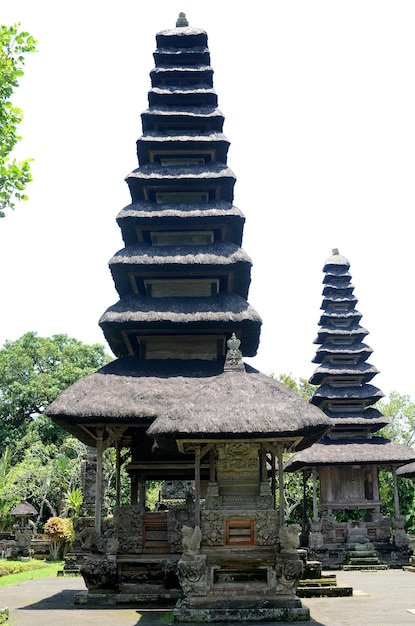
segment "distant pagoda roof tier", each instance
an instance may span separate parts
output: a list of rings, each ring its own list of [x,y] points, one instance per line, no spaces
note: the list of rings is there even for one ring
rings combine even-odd
[[[329,327],[342,322],[345,328],[360,321],[362,317],[362,313],[354,309],[349,311],[337,311],[329,310],[324,312],[320,317],[319,325]]]
[[[342,363],[347,366],[352,363],[358,363],[362,362],[370,356],[373,351],[370,347],[363,343],[360,343],[356,345],[341,345],[327,341],[317,349],[316,354],[312,361],[314,363],[330,362],[339,364],[339,367]]]
[[[335,401],[342,403],[345,401],[358,401],[367,407],[373,404],[385,395],[376,387],[369,384],[355,384],[354,386],[353,381],[349,385],[341,384],[323,384],[315,391],[310,401],[321,408],[326,404]]]
[[[326,327],[322,328],[318,331],[318,335],[314,342],[315,343],[320,344],[324,343],[326,339],[331,340],[337,341],[342,338],[352,338],[360,341],[369,334],[367,330],[360,326],[355,324],[351,327],[345,328],[341,327],[341,328]]]
[[[341,441],[336,439],[335,445],[329,437],[323,439],[309,448],[297,453],[285,466],[286,471],[295,471],[315,466],[361,464],[366,465],[375,464],[381,467],[388,468],[405,464],[415,460],[415,451],[407,446],[393,442],[388,439],[376,436],[359,440],[347,438]]]
[[[314,385],[319,385],[328,383],[337,377],[341,380],[341,377],[348,377],[355,380],[360,384],[364,382],[369,382],[379,371],[373,366],[367,363],[357,363],[340,366],[336,363],[326,362],[317,368],[309,380],[310,383]]]

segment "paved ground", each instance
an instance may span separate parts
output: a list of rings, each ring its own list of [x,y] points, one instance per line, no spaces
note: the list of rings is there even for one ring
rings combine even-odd
[[[84,588],[82,579],[77,577],[57,577],[31,581],[12,586],[0,588],[0,606],[8,606],[10,610],[8,626],[152,626],[171,623],[170,611],[151,610],[139,611],[135,608],[102,608],[80,607],[72,602],[76,593]],[[310,626],[394,626],[415,625],[415,573],[406,572],[399,570],[388,570],[376,572],[336,572],[338,585],[353,587],[353,597],[340,598],[304,599],[303,603],[310,608],[312,621],[302,624]]]

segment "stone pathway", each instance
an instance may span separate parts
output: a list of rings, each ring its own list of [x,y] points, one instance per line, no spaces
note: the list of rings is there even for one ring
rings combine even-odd
[[[79,607],[73,603],[74,595],[85,588],[82,579],[78,577],[58,577],[30,581],[12,586],[0,588],[0,607],[6,606],[10,608],[9,626],[143,626],[170,624],[170,612],[166,610],[150,610],[140,611],[136,608],[103,608]],[[353,587],[353,597],[337,598],[318,598],[304,599],[303,603],[310,607],[312,622],[301,623],[305,626],[394,626],[415,625],[415,573],[398,570],[388,570],[375,572],[336,572],[338,584]],[[294,626],[291,624],[281,624],[281,626]]]

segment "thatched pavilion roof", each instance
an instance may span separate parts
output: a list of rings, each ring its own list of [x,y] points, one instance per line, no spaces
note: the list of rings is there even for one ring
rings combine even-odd
[[[134,357],[125,357],[108,364],[93,374],[78,381],[63,392],[44,412],[55,421],[87,443],[94,445],[83,426],[90,428],[100,424],[150,426],[149,434],[159,439],[190,438],[198,437],[202,438],[243,439],[248,437],[269,438],[304,438],[299,447],[307,445],[321,437],[330,425],[330,419],[321,411],[304,400],[296,393],[278,381],[269,377],[246,365],[244,371],[223,371],[223,365],[215,362],[203,361],[183,361],[171,359],[162,361],[141,361]]]
[[[408,447],[391,441],[382,437],[371,437],[373,438],[356,440],[347,439],[334,441],[328,438],[324,438],[307,449],[295,454],[285,466],[285,470],[291,472],[315,466],[332,465],[375,464],[381,467],[400,466],[415,460],[415,451]]]
[[[10,512],[13,515],[19,517],[27,517],[38,514],[38,512],[33,505],[25,501],[23,501],[12,509]]]
[[[183,401],[170,406],[153,423],[147,432],[158,440],[169,438],[184,440],[206,439],[265,438],[285,438],[290,439],[306,437],[308,446],[329,428],[330,420],[321,411],[314,411],[314,407],[285,385],[246,366],[244,372],[228,371],[220,375],[198,383],[195,393],[190,395]]]

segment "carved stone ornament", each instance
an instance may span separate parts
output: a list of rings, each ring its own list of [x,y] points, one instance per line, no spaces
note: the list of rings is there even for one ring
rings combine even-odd
[[[83,577],[85,584],[89,591],[96,590],[111,590],[113,591],[118,589],[118,582],[117,567],[115,562],[103,559],[90,559],[80,566],[80,571]]]
[[[195,526],[194,529],[188,526],[182,526],[182,536],[183,556],[195,554],[199,552],[202,535],[201,530],[199,526]]]
[[[304,565],[298,554],[280,554],[277,556],[275,569],[277,582],[276,591],[279,595],[291,594],[295,595],[296,590],[303,573]]]
[[[241,343],[234,332],[231,337],[227,342],[227,348],[228,348],[225,361],[225,365],[224,370],[230,370],[239,369],[244,370],[242,358],[242,353],[239,348]]]
[[[280,528],[279,535],[279,540],[282,553],[283,552],[296,552],[296,551],[300,544],[299,535],[301,528],[299,524],[292,524],[290,525],[285,525]]]
[[[309,537],[309,541],[308,546],[310,550],[318,550],[322,548],[324,544],[324,539],[321,530],[322,523],[320,518],[314,518],[310,520],[310,527],[311,531]]]
[[[207,578],[206,555],[194,555],[191,560],[180,560],[178,563],[178,571],[179,581],[185,596],[189,595],[196,596],[205,596],[207,593]]]
[[[218,510],[204,510],[201,521],[202,525],[202,533],[204,540],[204,544],[211,546],[219,546],[225,544],[225,522],[224,517]]]

